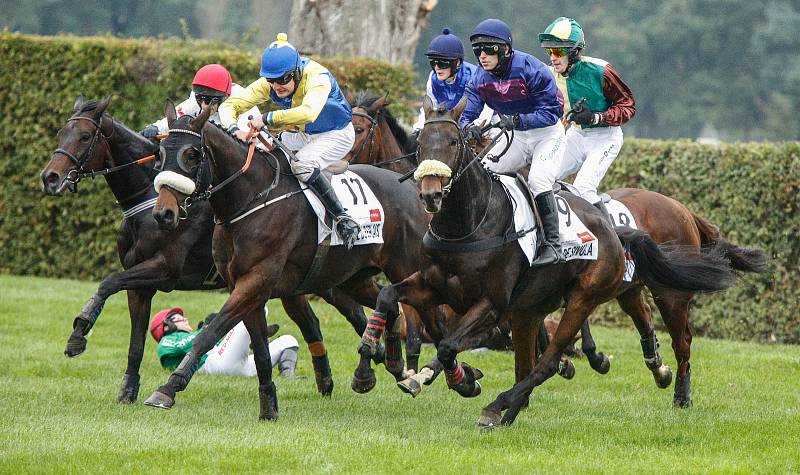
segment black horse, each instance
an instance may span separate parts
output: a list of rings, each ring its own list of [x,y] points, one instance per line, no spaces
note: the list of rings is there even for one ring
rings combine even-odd
[[[511,321],[517,383],[482,411],[479,424],[487,427],[512,423],[533,389],[557,372],[563,350],[573,339],[590,313],[600,304],[623,292],[626,248],[636,261],[638,278],[652,288],[710,291],[724,289],[732,284],[733,276],[728,262],[718,248],[698,254],[695,249],[676,248],[669,252],[659,247],[646,233],[622,227],[612,229],[594,207],[567,192],[561,196],[597,238],[598,260],[575,260],[543,268],[531,268],[518,244],[513,222],[513,205],[495,175],[484,168],[465,142],[457,121],[465,105],[465,100],[451,112],[433,109],[430,100],[424,102],[427,121],[419,137],[421,163],[417,173],[421,197],[428,212],[435,214],[423,243],[423,261],[418,271],[400,283],[385,287],[380,293],[374,317],[391,326],[397,315],[397,302],[409,303],[421,310],[445,303],[464,316],[438,343],[437,361],[444,369],[448,385],[462,396],[473,397],[480,393],[479,372],[465,364],[458,364],[455,357],[477,335],[505,320]],[[565,310],[553,340],[535,365],[536,335],[543,318],[563,305]],[[369,365],[369,359],[380,333],[369,324],[359,349],[362,358],[359,369]]]
[[[131,327],[128,363],[118,397],[120,403],[133,403],[137,399],[140,382],[139,373],[151,310],[151,301],[156,291],[214,289],[226,287],[224,281],[216,271],[211,252],[211,243],[214,224],[212,207],[206,202],[191,207],[176,229],[167,231],[160,229],[149,211],[154,206],[157,195],[152,185],[157,171],[151,166],[159,152],[158,146],[128,128],[105,112],[110,100],[86,102],[79,96],[74,104],[74,114],[58,133],[58,148],[41,174],[44,193],[60,196],[67,188],[76,192],[78,182],[85,177],[104,176],[123,213],[123,219],[117,239],[119,257],[124,269],[106,277],[75,319],[65,352],[70,358],[79,355],[86,350],[86,336],[96,322],[108,297],[122,290],[127,290]],[[318,320],[304,296],[287,296],[282,302],[287,313],[298,325],[311,351],[318,390],[328,396],[333,388],[333,380]],[[365,330],[366,320],[361,306],[334,289],[322,292],[322,296],[343,313],[359,335]]]
[[[398,174],[370,166],[355,166],[351,168],[371,188],[381,203],[384,211],[383,244],[360,245],[349,251],[342,246],[317,246],[317,216],[302,195],[301,185],[290,172],[286,155],[282,152],[265,153],[254,151],[247,154],[245,145],[218,126],[207,121],[213,109],[206,106],[197,118],[177,117],[172,103],[168,102],[165,110],[171,134],[163,143],[167,151],[163,173],[169,178],[161,188],[153,214],[164,225],[175,226],[179,206],[188,196],[196,202],[185,180],[196,183],[205,163],[211,166],[211,188],[200,195],[208,197],[219,223],[215,230],[213,245],[215,262],[228,283],[231,294],[214,321],[204,328],[190,351],[165,385],[161,387],[144,403],[163,408],[172,407],[177,392],[185,389],[197,368],[199,358],[227,331],[242,320],[251,333],[259,381],[260,419],[274,419],[278,417],[277,399],[266,347],[258,337],[266,329],[262,309],[265,299],[290,296],[302,292],[338,288],[364,305],[374,305],[379,288],[372,277],[382,270],[391,282],[398,282],[411,273],[419,262],[419,243],[427,222],[413,185],[398,183]],[[399,337],[391,331],[386,340],[386,367],[398,379],[403,375],[403,365]],[[366,196],[354,190],[353,200],[366,200]],[[375,386],[374,372],[364,384]]]

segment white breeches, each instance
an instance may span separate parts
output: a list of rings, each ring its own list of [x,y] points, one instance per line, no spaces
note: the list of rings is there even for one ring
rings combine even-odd
[[[618,155],[623,143],[623,134],[620,126],[614,126],[582,130],[572,127],[566,132],[566,147],[562,171],[557,179],[563,179],[577,172],[576,177],[573,184],[583,198],[593,205],[601,200],[596,190],[610,166]]]
[[[213,348],[208,352],[205,362],[198,371],[206,374],[252,376],[256,375],[256,369],[253,355],[249,353],[251,340],[248,332],[243,322],[240,322]],[[269,343],[269,350],[272,367],[277,365],[284,350],[289,348],[296,349],[300,347],[297,341],[292,335],[283,335]]]
[[[507,173],[516,171],[530,163],[531,167],[528,177],[528,185],[534,196],[551,191],[561,168],[565,146],[565,137],[563,125],[559,121],[556,125],[543,128],[521,131],[515,130],[511,145],[506,153],[496,162],[484,158],[484,163],[487,168],[498,173]],[[502,137],[489,153],[489,155],[497,155],[501,153],[508,142]]]
[[[290,149],[296,152],[297,161],[290,160],[293,173],[302,182],[306,182],[315,169],[323,170],[333,163],[344,158],[351,150],[354,143],[355,135],[353,126],[351,122],[345,127],[339,130],[334,130],[317,134],[307,134],[303,132],[283,132],[280,137],[281,141]]]

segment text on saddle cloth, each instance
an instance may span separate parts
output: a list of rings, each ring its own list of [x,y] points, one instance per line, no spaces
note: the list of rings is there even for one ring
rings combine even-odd
[[[614,226],[626,226],[635,229],[639,229],[632,213],[622,202],[612,199],[605,194],[600,197],[604,201],[612,222]],[[626,282],[631,282],[633,278],[635,267],[634,262],[631,255],[626,252],[626,271],[623,280]]]
[[[384,242],[382,233],[385,219],[384,210],[377,198],[366,182],[352,171],[346,171],[331,177],[331,184],[342,205],[361,228],[355,245],[372,244],[379,244]],[[318,243],[322,242],[332,232],[331,227],[325,221],[325,209],[321,202],[311,190],[306,189],[304,193],[315,212],[318,218]],[[331,238],[330,246],[342,245],[342,241],[338,233],[334,232]]]

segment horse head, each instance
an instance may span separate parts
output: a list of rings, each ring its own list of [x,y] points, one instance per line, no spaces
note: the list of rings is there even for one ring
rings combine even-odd
[[[44,193],[51,195],[60,195],[67,189],[74,193],[81,174],[98,170],[111,160],[111,151],[108,139],[113,135],[114,129],[113,119],[104,114],[110,102],[110,97],[97,101],[85,101],[82,96],[78,96],[75,102],[73,114],[63,127],[57,133],[58,145],[50,160],[40,174]]]
[[[386,96],[382,96],[376,99],[366,99],[360,94],[353,107],[353,116],[352,120],[355,133],[355,139],[351,151],[345,156],[345,160],[352,164],[374,164],[380,155],[383,138],[381,128],[378,123],[380,119],[379,115],[387,104]]]
[[[155,178],[154,186],[159,195],[153,210],[154,217],[162,229],[175,229],[178,225],[183,204],[195,191],[197,187],[196,183],[204,158],[202,139],[202,129],[212,112],[212,106],[204,106],[197,117],[185,116],[178,118],[174,104],[168,99],[164,105],[170,135],[161,142],[162,170]]]
[[[467,145],[457,122],[466,105],[466,99],[462,99],[457,106],[449,112],[444,105],[434,108],[431,99],[426,96],[423,105],[426,121],[418,137],[420,163],[414,175],[420,190],[419,195],[428,213],[438,213],[441,209],[443,199],[465,165],[464,161],[469,155]]]

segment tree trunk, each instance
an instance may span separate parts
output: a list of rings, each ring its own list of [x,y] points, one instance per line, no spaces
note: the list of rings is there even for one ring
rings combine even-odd
[[[439,0],[295,0],[292,9],[289,40],[301,53],[325,56],[363,56],[395,63],[412,63],[421,30]]]

